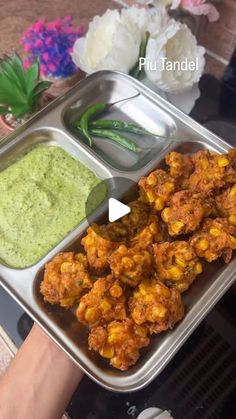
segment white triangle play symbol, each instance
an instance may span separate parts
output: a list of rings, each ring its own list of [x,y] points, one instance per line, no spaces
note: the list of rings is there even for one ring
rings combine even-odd
[[[109,199],[108,208],[108,218],[110,222],[113,222],[128,214],[131,210],[130,207],[122,203],[116,199],[115,198],[111,198]]]

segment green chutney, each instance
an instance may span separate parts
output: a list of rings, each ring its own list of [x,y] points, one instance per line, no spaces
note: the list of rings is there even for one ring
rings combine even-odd
[[[85,203],[92,188],[100,182],[94,173],[69,154],[59,146],[39,145],[0,173],[0,258],[3,263],[15,268],[24,268],[34,264],[50,251],[56,245],[85,218]]]

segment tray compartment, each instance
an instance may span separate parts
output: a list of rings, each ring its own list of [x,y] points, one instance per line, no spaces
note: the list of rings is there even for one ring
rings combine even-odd
[[[142,150],[141,152],[133,152],[129,151],[112,141],[104,138],[94,138],[94,143],[93,152],[114,168],[122,171],[136,171],[143,167],[169,145],[169,138],[175,134],[177,130],[174,120],[163,110],[157,107],[143,94],[138,97],[116,105],[107,113],[100,117],[104,119],[113,119],[134,122],[151,132],[158,134],[167,138],[165,140],[151,136],[141,136],[128,133],[122,134],[133,139]],[[87,144],[76,130],[71,127],[71,123],[79,119],[81,115],[87,107],[94,103],[103,102],[111,103],[118,100],[137,94],[138,92],[137,88],[130,87],[129,83],[116,79],[105,79],[93,83],[89,86],[85,94],[78,95],[77,100],[71,104],[65,110],[63,116],[64,123],[67,129],[71,131],[87,148]]]
[[[139,389],[148,384],[157,374],[161,372],[170,359],[184,342],[188,336],[197,326],[200,321],[212,307],[212,302],[219,298],[220,288],[222,293],[225,287],[222,281],[223,275],[231,274],[232,270],[236,268],[236,260],[234,259],[229,265],[225,265],[221,260],[211,264],[203,263],[203,272],[200,277],[196,280],[187,292],[183,294],[183,302],[185,307],[186,313],[185,317],[172,331],[164,332],[151,338],[151,344],[140,352],[142,355],[137,364],[124,373],[113,368],[97,354],[89,351],[87,343],[88,329],[77,321],[74,310],[66,310],[62,308],[45,303],[39,289],[43,276],[43,269],[40,269],[34,280],[34,294],[35,302],[45,315],[50,317],[54,324],[65,337],[65,342],[68,352],[73,354],[73,359],[81,366],[86,359],[86,372],[96,381],[103,385],[104,387],[118,391],[130,391]],[[172,146],[172,150],[192,154],[207,147],[207,144],[203,142],[187,142]],[[80,244],[82,237],[87,233],[84,231],[63,250],[67,251],[70,250],[75,252],[82,251],[83,247]],[[165,168],[165,163],[163,159],[156,162],[153,168],[160,167]],[[217,148],[211,147],[212,151],[218,151]]]
[[[103,179],[111,176],[110,172],[100,164],[90,158],[83,149],[79,150],[78,144],[73,140],[72,140],[65,134],[59,130],[47,128],[47,129],[36,130],[25,136],[22,140],[9,145],[1,154],[0,167],[0,171],[1,171],[12,165],[36,147],[41,144],[48,146],[56,145],[62,148],[77,160],[81,162],[93,172],[94,172],[99,179]],[[81,224],[85,220],[83,219],[69,232],[63,237],[65,238]],[[45,255],[33,264],[36,265]],[[2,265],[7,265],[2,261],[1,261]],[[22,268],[23,269],[28,268],[28,265]],[[57,242],[53,248],[55,248],[58,244]],[[59,241],[60,243],[63,239]]]

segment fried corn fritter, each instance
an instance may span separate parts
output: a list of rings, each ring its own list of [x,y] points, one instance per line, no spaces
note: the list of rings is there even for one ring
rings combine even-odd
[[[236,226],[229,223],[227,219],[215,218],[217,219],[209,219],[211,218],[205,220],[202,226],[201,230],[197,231],[192,237],[190,241],[191,245],[194,247],[196,254],[200,257],[205,258],[206,262],[211,262],[223,256],[223,258],[226,264],[231,260],[232,256],[232,252],[236,247]]]
[[[193,165],[192,159],[190,156],[173,151],[168,154],[165,159],[166,163],[169,167],[170,175],[174,178],[178,179],[178,189],[180,188],[180,184],[181,182],[181,186],[184,190],[187,186],[187,182],[186,181],[189,177],[193,171],[194,166]]]
[[[161,169],[157,169],[149,174],[147,177],[141,177],[139,182],[140,190],[140,196],[142,201],[150,203],[156,211],[161,211],[168,203],[171,196],[176,190],[176,180],[168,173]]]
[[[126,227],[121,223],[118,222],[114,223],[110,223],[107,225],[101,225],[93,224],[91,228],[90,226],[87,231],[87,236],[84,237],[81,242],[84,247],[88,260],[90,267],[96,271],[101,271],[105,270],[109,268],[109,263],[108,258],[120,244],[119,240],[123,240],[126,241],[127,237],[127,231]]]
[[[153,247],[157,276],[163,282],[169,287],[176,287],[181,293],[187,290],[191,284],[202,271],[202,266],[192,246],[188,242],[182,241],[176,241],[174,242],[167,242],[160,244],[154,244]]]
[[[129,239],[131,239],[141,232],[142,232],[143,228],[147,225],[150,217],[150,209],[149,205],[145,203],[140,200],[137,200],[130,203],[129,206],[131,210],[131,212],[127,215],[121,218],[121,223],[124,224],[127,229],[128,233]]]
[[[142,281],[139,285],[137,290],[133,292],[133,297],[131,297],[129,304],[132,318],[136,324],[146,326],[151,334],[155,333],[159,333],[168,329],[172,329],[175,324],[183,318],[184,314],[184,309],[179,291],[175,288],[170,289],[160,282],[153,278],[151,281]]]
[[[114,321],[103,327],[99,326],[92,329],[88,339],[89,348],[99,353],[104,358],[109,359],[112,366],[123,371],[127,370],[131,366],[135,364],[140,356],[140,349],[147,346],[151,340],[148,337],[148,332],[145,327],[137,325],[130,319],[119,322],[120,321]]]
[[[58,304],[64,307],[69,308],[78,301],[83,291],[92,287],[92,282],[88,273],[88,262],[86,256],[80,253],[76,254],[72,252],[67,252],[65,253],[60,253],[53,258],[45,267],[44,278],[40,286],[40,290],[44,297],[44,300],[52,304]]]
[[[192,158],[195,168],[193,173],[189,179],[189,188],[197,192],[201,192],[208,193],[217,190],[222,187],[229,186],[236,182],[236,173],[235,169],[236,159],[236,151],[234,149],[223,155],[216,154],[211,152],[207,150],[203,150],[196,153]]]
[[[130,240],[130,246],[135,248],[137,250],[149,250],[152,244],[156,243],[160,243],[164,241],[165,237],[165,235],[162,228],[161,223],[158,217],[152,214],[149,218],[148,224],[141,230],[142,231]]]
[[[216,197],[216,205],[219,212],[222,217],[227,217],[230,224],[236,226],[236,184],[229,188],[227,189],[221,194]]]
[[[153,265],[153,260],[152,256],[148,251],[144,250],[140,250],[133,248],[129,248],[124,245],[120,245],[118,249],[111,255],[110,260],[110,267],[114,277],[118,279],[122,282],[134,287],[143,279],[149,277],[151,273]]]
[[[199,227],[201,222],[203,218],[209,216],[213,212],[215,205],[214,199],[207,197],[201,193],[194,193],[189,190],[182,190],[184,191],[177,192],[173,195],[170,201],[170,206],[165,208],[162,212],[161,216],[163,221],[167,224],[169,234],[173,236],[190,233],[194,231]]]
[[[80,322],[86,324],[91,327],[108,323],[114,320],[122,320],[126,318],[126,295],[124,291],[124,286],[117,281],[113,279],[112,275],[98,279],[93,285],[92,289],[86,294],[81,297],[79,305],[76,312],[76,316]]]

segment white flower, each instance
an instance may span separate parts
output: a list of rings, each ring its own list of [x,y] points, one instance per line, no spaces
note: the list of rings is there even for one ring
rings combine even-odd
[[[171,6],[171,9],[176,9],[180,4],[181,0],[136,0],[137,3],[147,6],[147,5],[151,5],[157,7],[163,6],[166,7]]]
[[[126,19],[132,22],[138,26],[141,31],[143,37],[146,31],[150,33],[150,34],[155,36],[159,33],[160,29],[166,25],[170,18],[165,8],[163,7],[146,9],[144,8],[140,8],[134,6],[122,9],[122,16]]]
[[[123,14],[115,10],[108,9],[103,16],[96,16],[90,24],[86,36],[77,40],[74,45],[72,54],[72,58],[75,64],[79,66],[82,70],[89,74],[99,70],[115,70],[128,73],[136,63],[138,59],[142,35],[141,31],[137,24]]]
[[[148,42],[146,52],[146,61],[145,70],[147,78],[155,84],[161,89],[167,92],[177,93],[191,87],[200,80],[205,64],[204,54],[206,49],[198,45],[195,37],[187,26],[172,19],[170,19],[166,26],[160,31],[156,37],[151,37]],[[187,61],[188,67],[187,69],[179,68],[183,61]],[[190,62],[195,63],[195,69],[190,69]],[[170,61],[172,65],[167,66]]]
[[[134,24],[140,29],[142,36],[147,30],[149,24],[150,18],[149,14],[147,9],[134,6],[131,7],[125,8],[124,7],[121,11],[122,17],[126,20],[133,23]]]

